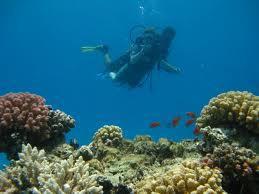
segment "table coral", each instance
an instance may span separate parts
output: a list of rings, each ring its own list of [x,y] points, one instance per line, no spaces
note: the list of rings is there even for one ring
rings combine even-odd
[[[183,164],[177,165],[167,172],[165,173],[159,173],[148,177],[136,184],[136,188],[134,193],[139,194],[173,194],[177,193],[196,194],[208,193],[209,194],[218,194],[225,193],[221,186],[222,176],[220,170],[202,166],[196,161],[185,161],[181,163]]]
[[[256,134],[259,134],[259,121],[258,123],[259,115],[259,97],[252,94],[253,93],[236,91],[231,91],[229,92],[220,94],[216,97],[211,99],[208,105],[203,108],[201,112],[201,116],[197,119],[196,123],[198,127],[202,128],[207,126],[216,127],[231,128],[236,127],[240,129],[245,129]]]

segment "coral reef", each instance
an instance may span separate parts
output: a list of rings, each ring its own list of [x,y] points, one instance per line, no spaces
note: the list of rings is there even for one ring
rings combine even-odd
[[[228,131],[224,129],[220,128],[211,128],[210,126],[206,126],[208,127],[202,128],[201,127],[200,131],[203,135],[203,141],[199,142],[199,144],[198,148],[204,153],[212,153],[214,150],[214,148],[226,142],[230,141],[228,137]]]
[[[48,125],[50,127],[51,131],[51,136],[54,136],[54,134],[60,134],[65,132],[69,132],[70,128],[74,128],[75,126],[75,121],[71,116],[66,114],[63,112],[59,110],[50,110],[49,115],[48,113],[49,118]]]
[[[147,194],[156,193],[161,194],[182,193],[193,193],[191,194],[200,193],[212,193],[216,194],[225,193],[221,186],[222,176],[220,170],[202,166],[196,161],[185,161],[178,165],[174,166],[168,171],[164,173],[157,173],[147,177],[143,180],[136,184],[135,194]]]
[[[5,152],[14,158],[9,166],[0,172],[0,193],[54,193],[133,194],[171,194],[228,193],[232,194],[239,193],[257,193],[259,189],[259,156],[254,151],[259,150],[258,135],[258,97],[246,92],[228,92],[213,98],[208,105],[204,107],[201,115],[197,120],[197,126],[201,134],[194,139],[175,142],[165,138],[161,138],[157,141],[153,141],[149,135],[137,136],[132,140],[123,139],[123,132],[120,127],[112,125],[106,125],[100,128],[94,135],[90,144],[80,146],[75,138],[68,145],[64,140],[64,134],[74,127],[74,119],[59,110],[53,110],[47,105],[42,97],[32,94],[26,93],[10,94],[0,97],[0,151]],[[18,159],[12,156],[20,151]]]
[[[83,158],[85,161],[93,159],[94,156],[92,151],[91,150],[89,146],[86,146],[84,145],[80,147],[75,153],[76,157],[81,157],[79,156],[83,157]]]
[[[96,175],[90,175],[89,170],[89,165],[80,156],[76,161],[71,154],[67,160],[59,160],[50,163],[47,159],[45,151],[43,150],[38,151],[36,147],[32,148],[30,144],[22,146],[22,153],[19,153],[20,160],[16,161],[9,167],[4,171],[6,172],[1,172],[1,180],[9,179],[9,182],[6,181],[0,182],[0,188],[2,188],[3,192],[7,192],[11,189],[18,190],[22,192],[45,193],[88,193],[99,194],[103,193],[102,190],[102,186],[98,186],[96,180]],[[15,185],[17,187],[6,187],[7,184],[11,185]]]
[[[21,150],[21,145],[24,144],[29,143],[35,146],[43,146],[47,144],[46,141],[57,138],[70,130],[70,128],[73,128],[75,122],[73,118],[58,110],[51,110],[50,106],[45,105],[45,99],[40,96],[34,94],[26,93],[10,93],[0,97],[0,152],[5,152],[8,154],[8,158],[15,158],[17,153]]]
[[[40,142],[41,141],[49,138],[48,127],[47,123],[49,119],[48,116],[49,110],[45,103],[45,99],[37,95],[26,93],[10,93],[0,97],[0,129],[1,135],[7,133],[8,130],[16,129],[25,131],[24,133],[28,134],[28,138],[38,137]],[[32,134],[36,136],[31,137]]]
[[[114,147],[113,144],[106,144],[102,142],[97,145],[95,142],[88,145],[84,145],[77,149],[70,145],[65,143],[59,145],[49,150],[38,150],[35,146],[33,149],[31,145],[23,145],[22,153],[19,153],[19,160],[12,162],[10,166],[0,173],[2,182],[0,184],[1,192],[11,191],[41,193],[73,193],[78,192],[87,193],[94,192],[92,193],[119,194],[123,193],[128,194],[134,193],[135,185],[146,177],[160,172],[165,172],[173,166],[183,160],[183,157],[194,158],[200,158],[195,148],[196,144],[191,141],[185,141],[178,143],[170,141],[162,137],[158,142],[153,142],[149,136],[139,136],[132,140],[121,139],[120,146]],[[140,151],[143,144],[145,149],[149,150],[149,152]],[[146,145],[146,141],[150,143],[151,148]],[[135,145],[137,141],[140,145]],[[152,148],[154,145],[155,149]]]
[[[95,133],[95,134],[93,138],[93,143],[99,145],[97,144],[101,144],[99,143],[112,146],[116,146],[120,145],[123,137],[121,128],[117,126],[111,125],[106,125],[102,127]]]
[[[231,91],[229,92],[220,94],[216,97],[211,99],[208,105],[203,108],[201,112],[201,116],[197,119],[196,123],[198,127],[202,128],[207,126],[225,128],[230,128],[230,129],[234,128],[247,130],[258,135],[259,133],[259,121],[258,123],[259,115],[259,97],[252,94],[248,92],[238,92]]]
[[[236,144],[232,144],[224,143],[219,146],[215,148],[212,154],[207,154],[205,159],[204,157],[204,160],[211,165],[216,166],[220,168],[225,172],[227,173],[238,174],[243,176],[247,175],[252,172],[252,170],[247,164],[250,160],[254,159],[256,155],[255,154],[252,150],[244,148],[245,147],[240,147]]]
[[[223,183],[224,188],[229,192],[232,193],[240,192],[241,190],[245,190],[250,193],[255,193],[254,191],[259,189],[255,189],[255,186],[250,186],[251,184],[258,185],[258,175],[259,175],[257,171],[258,167],[258,163],[259,161],[255,154],[252,150],[241,147],[237,144],[224,143],[214,148],[213,152],[205,156],[202,160],[205,165],[212,167],[219,167],[222,171],[224,176]],[[234,187],[230,186],[232,185],[237,185]],[[234,191],[233,189],[238,189]],[[242,186],[240,189],[240,185]]]
[[[8,175],[8,174],[1,171],[0,172],[0,194],[6,193],[10,194],[8,193],[18,193],[19,190],[18,189],[12,182],[12,181]]]
[[[165,138],[160,138],[157,143],[153,141],[152,140],[150,136],[137,136],[134,141],[134,150],[133,152],[137,154],[145,154],[156,157],[159,161],[162,161],[167,158],[171,158],[182,157],[180,158],[194,157],[194,156],[197,151],[197,147],[195,143],[191,140],[183,140],[180,142],[173,142]]]

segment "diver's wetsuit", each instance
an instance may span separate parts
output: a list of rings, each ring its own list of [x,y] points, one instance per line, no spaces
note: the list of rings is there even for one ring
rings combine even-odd
[[[151,72],[154,67],[161,59],[159,49],[159,42],[157,41],[146,44],[141,44],[143,43],[139,39],[136,43],[131,46],[130,50],[109,65],[107,70],[110,72],[115,72],[117,75],[115,81],[122,85],[127,85],[132,88],[136,87],[141,85],[142,81],[149,72]],[[141,56],[136,61],[132,62],[132,56],[137,55],[137,54],[141,54]]]

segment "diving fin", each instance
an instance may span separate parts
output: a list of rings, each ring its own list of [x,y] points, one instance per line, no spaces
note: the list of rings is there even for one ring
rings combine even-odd
[[[87,46],[81,47],[81,52],[92,52],[96,51],[107,52],[108,51],[108,47],[105,45],[99,45],[95,46]]]
[[[99,49],[103,47],[103,45],[99,45],[97,46],[85,46],[81,47],[81,51],[84,52],[91,52],[101,50]]]

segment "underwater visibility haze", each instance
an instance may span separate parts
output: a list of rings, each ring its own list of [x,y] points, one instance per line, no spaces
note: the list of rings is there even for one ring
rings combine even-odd
[[[87,184],[72,187],[69,182],[64,182],[59,191],[66,193],[75,193],[77,189],[83,193],[150,193],[154,186],[147,185],[152,179],[157,181],[155,193],[179,193],[195,191],[199,192],[212,191],[219,193],[258,193],[259,159],[258,131],[259,91],[259,24],[259,2],[255,0],[195,0],[131,0],[126,1],[112,0],[108,1],[30,0],[1,0],[0,5],[0,65],[1,69],[0,106],[0,142],[1,187],[0,192],[18,193],[31,190],[35,193],[59,192],[46,186],[42,188],[35,183],[20,181],[20,185],[7,181],[10,177],[3,166],[15,158],[14,166],[28,167],[33,154],[42,165],[47,163],[51,167],[42,171],[50,173],[52,168],[62,160],[69,161],[70,168],[82,165],[84,169],[90,171]],[[144,32],[142,26],[148,28],[153,27],[159,34],[168,26],[172,27],[176,33],[169,49],[167,62],[180,69],[181,73],[169,73],[155,67],[143,86],[130,89],[117,84],[107,76],[101,76],[105,69],[104,60],[101,52],[81,52],[80,47],[87,46],[107,45],[112,59],[115,60],[126,52],[134,40]],[[178,171],[172,170],[167,172],[166,168],[175,169],[175,163],[181,163],[183,172],[198,171],[205,176],[210,188],[206,188],[198,180],[188,184],[183,188]],[[219,157],[225,162],[229,160],[227,150],[245,159],[233,159],[231,170],[217,163]],[[172,179],[177,188],[171,185],[166,187],[158,180],[163,175],[167,177],[177,177]],[[133,162],[127,167],[117,170],[111,165],[123,166],[129,163],[118,162],[116,156]],[[31,113],[36,119],[22,123],[23,117],[21,112],[26,110],[25,115]],[[46,179],[46,174],[38,173],[40,186]],[[55,145],[52,141],[57,138],[63,144]],[[202,173],[208,170],[212,177],[207,177]],[[20,171],[10,167],[9,172]],[[18,173],[14,173],[16,179],[20,178]],[[64,134],[67,144],[62,142]],[[132,177],[124,172],[133,173]],[[74,171],[83,176],[82,172]],[[21,128],[26,132],[20,133]],[[240,140],[241,136],[247,140]],[[39,149],[46,149],[44,153]],[[120,181],[113,177],[120,177]],[[157,179],[151,176],[157,175]],[[234,188],[236,184],[241,186]],[[227,178],[232,181],[226,182]]]

